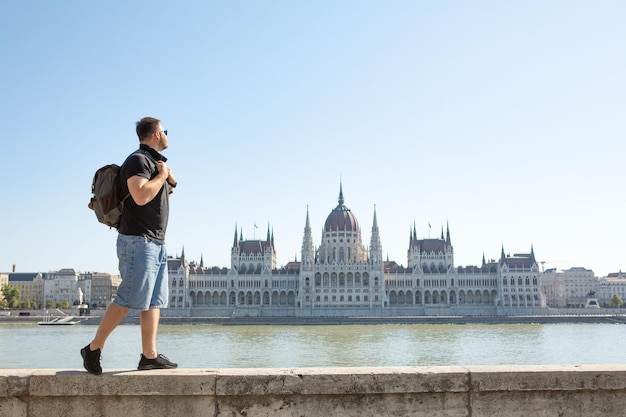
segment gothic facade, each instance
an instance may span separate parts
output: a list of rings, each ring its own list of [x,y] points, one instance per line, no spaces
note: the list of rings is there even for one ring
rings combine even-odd
[[[189,316],[321,317],[434,315],[505,315],[539,313],[546,305],[541,290],[541,275],[532,247],[529,253],[507,256],[502,248],[500,259],[487,262],[484,257],[480,266],[455,267],[453,246],[448,225],[440,238],[419,239],[414,226],[409,237],[406,267],[384,258],[376,214],[374,209],[369,246],[363,245],[360,225],[356,217],[345,204],[342,187],[340,185],[338,204],[326,218],[319,247],[314,245],[307,207],[300,262],[294,260],[281,268],[277,267],[274,235],[269,226],[265,240],[245,240],[235,225],[230,268],[205,268],[203,263],[187,262],[183,252],[181,258],[169,260],[170,289],[170,305],[165,314]]]

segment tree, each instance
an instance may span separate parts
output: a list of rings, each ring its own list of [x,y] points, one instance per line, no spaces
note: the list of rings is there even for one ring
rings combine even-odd
[[[19,307],[19,305],[21,294],[21,290],[17,287],[12,286],[8,284],[2,285],[1,291],[6,301],[9,308],[15,308]]]
[[[609,303],[609,306],[612,307],[621,307],[624,303],[624,302],[620,296],[620,295],[616,293],[616,294],[613,295]]]

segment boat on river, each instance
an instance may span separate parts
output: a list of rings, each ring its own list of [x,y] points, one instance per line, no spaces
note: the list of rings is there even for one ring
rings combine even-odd
[[[80,320],[75,320],[74,316],[67,316],[54,318],[50,319],[50,316],[45,316],[43,321],[38,322],[38,325],[74,325],[80,323]]]

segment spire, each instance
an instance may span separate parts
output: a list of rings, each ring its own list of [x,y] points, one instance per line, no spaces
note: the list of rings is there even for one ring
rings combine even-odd
[[[441,240],[444,240],[444,230],[442,225],[441,232]]]
[[[184,261],[185,257],[185,255],[184,246],[182,247],[181,260]]]
[[[344,204],[344,198],[342,188],[342,182],[340,179],[340,189],[339,196],[338,200],[339,206],[343,206]]]
[[[369,253],[370,259],[374,264],[378,264],[383,261],[382,256],[383,258],[382,248],[380,238],[379,230],[377,222],[376,207],[375,205],[374,210],[372,231],[370,244],[370,248]]]
[[[449,247],[451,244],[450,232],[449,227],[449,223],[447,220],[446,225],[446,243]]]
[[[267,233],[266,237],[266,241],[269,243],[271,242],[270,231],[270,225],[268,221]]]
[[[484,267],[486,264],[486,262],[484,253],[483,251],[482,260],[482,266]]]
[[[307,230],[310,231],[311,227],[310,229],[309,211],[309,206],[307,205],[306,217],[305,226],[305,234]]]
[[[237,224],[235,224],[234,238],[233,243],[233,247],[237,247],[239,246],[237,236]]]
[[[376,205],[374,205],[374,209],[373,224],[373,230],[378,230],[377,220],[376,209]]]
[[[301,260],[303,268],[312,268],[315,261],[315,253],[314,249],[309,217],[309,208],[307,204],[307,209],[303,240],[302,247]]]
[[[204,268],[203,255],[204,254],[201,254],[200,265],[199,264],[200,268]]]

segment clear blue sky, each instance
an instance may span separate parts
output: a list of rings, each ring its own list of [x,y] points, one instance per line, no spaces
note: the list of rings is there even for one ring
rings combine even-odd
[[[102,165],[121,161],[138,146],[133,124],[143,116],[159,117],[169,132],[170,149],[164,152],[180,183],[172,199],[167,245],[171,256],[184,252],[191,261],[203,256],[205,265],[230,266],[230,252],[236,223],[246,239],[265,237],[269,223],[274,233],[279,266],[299,257],[308,205],[315,246],[319,245],[324,220],[336,205],[341,178],[346,203],[360,222],[365,245],[369,244],[375,206],[385,255],[405,266],[410,231],[415,223],[419,237],[436,237],[449,222],[456,265],[474,265],[499,255],[503,245],[506,253],[529,252],[531,245],[546,268],[584,266],[600,276],[626,268],[624,165],[626,158],[626,3],[622,1],[318,1],[310,2],[116,1],[9,1],[2,4],[0,16],[0,87],[2,210],[0,229],[0,271],[43,272],[65,268],[116,273],[115,231],[99,224],[87,206],[93,172]]]

